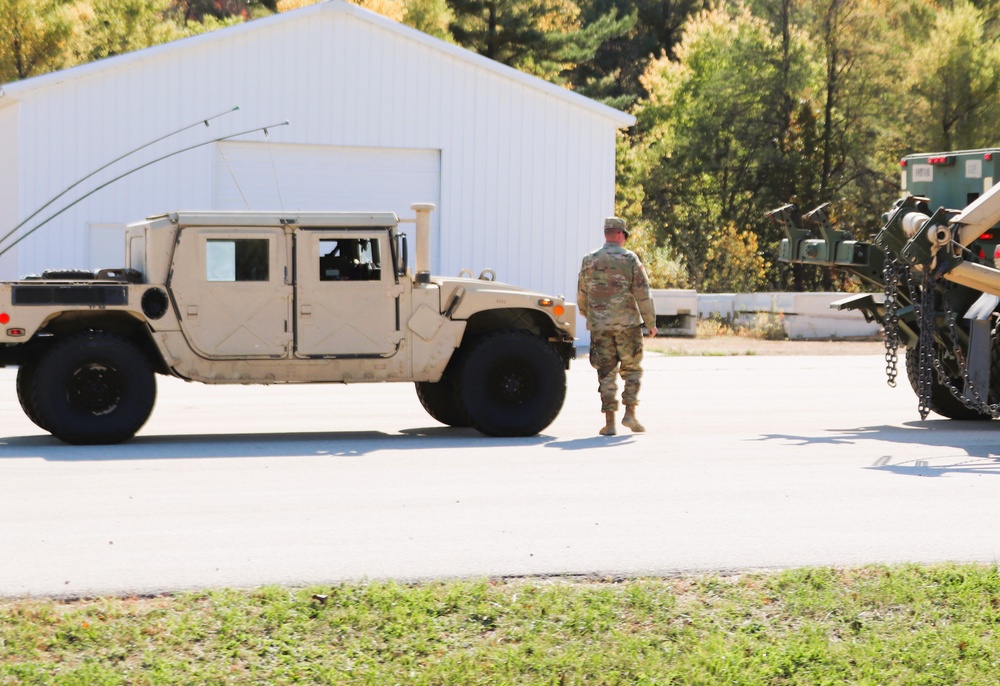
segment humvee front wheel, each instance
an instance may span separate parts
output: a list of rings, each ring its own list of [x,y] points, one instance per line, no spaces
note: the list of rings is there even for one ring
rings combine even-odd
[[[549,425],[559,413],[565,398],[566,376],[562,360],[553,348],[544,340],[526,331],[504,330],[482,336],[465,351],[456,379],[456,396],[463,415],[471,426],[485,434],[493,436],[533,436]]]
[[[432,418],[448,426],[455,427],[465,427],[470,426],[459,406],[454,385],[447,375],[438,382],[416,382],[415,385],[418,398],[424,408]]]
[[[149,418],[155,399],[155,379],[149,362],[136,346],[119,336],[100,332],[88,332],[72,336],[54,346],[38,361],[31,387],[32,404],[41,426],[63,441],[73,444],[104,444],[119,443],[132,437]]]

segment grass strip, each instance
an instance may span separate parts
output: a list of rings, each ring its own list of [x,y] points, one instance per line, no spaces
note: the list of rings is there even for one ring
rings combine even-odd
[[[291,589],[223,590],[139,598],[0,600],[0,684],[133,685],[160,684],[456,684],[466,685],[759,684],[995,684],[1000,674],[1000,575],[995,565],[875,566],[846,569],[814,568],[780,572],[628,580],[568,579],[465,580],[407,585],[383,582]]]

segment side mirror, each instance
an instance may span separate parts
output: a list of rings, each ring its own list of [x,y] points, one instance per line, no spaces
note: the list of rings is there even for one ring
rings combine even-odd
[[[398,276],[405,276],[408,266],[408,249],[407,236],[405,233],[397,234],[397,247],[396,272]]]

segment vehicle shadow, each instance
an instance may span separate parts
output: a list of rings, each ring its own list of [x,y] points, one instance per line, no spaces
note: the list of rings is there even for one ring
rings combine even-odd
[[[1000,444],[997,440],[1000,423],[985,421],[961,421],[941,419],[908,422],[898,425],[885,425],[847,429],[830,429],[825,435],[810,436],[786,434],[766,434],[754,440],[765,441],[789,441],[796,445],[855,445],[860,442],[874,440],[896,444],[943,448],[948,451],[939,456],[897,459],[889,455],[880,457],[868,469],[912,476],[937,477],[958,473],[1000,475]]]
[[[426,450],[430,449],[471,451],[495,448],[508,451],[512,448],[540,445],[555,440],[550,436],[541,435],[521,438],[498,438],[486,437],[472,429],[441,427],[406,429],[394,435],[378,431],[326,432],[160,435],[141,434],[122,444],[86,446],[68,445],[49,435],[0,437],[0,459],[40,458],[49,461],[93,461],[284,457],[359,457],[387,451]]]

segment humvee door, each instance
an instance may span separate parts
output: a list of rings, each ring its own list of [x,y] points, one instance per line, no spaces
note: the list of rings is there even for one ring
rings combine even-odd
[[[176,249],[170,283],[177,305],[183,331],[193,349],[204,357],[216,359],[254,357],[278,358],[287,356],[291,337],[289,314],[292,289],[285,281],[287,259],[285,234],[282,228],[254,227],[182,230]]]
[[[300,357],[348,356],[385,357],[395,353],[399,343],[398,300],[400,290],[396,284],[389,248],[389,232],[384,229],[309,229],[298,229],[295,238],[295,354]]]

